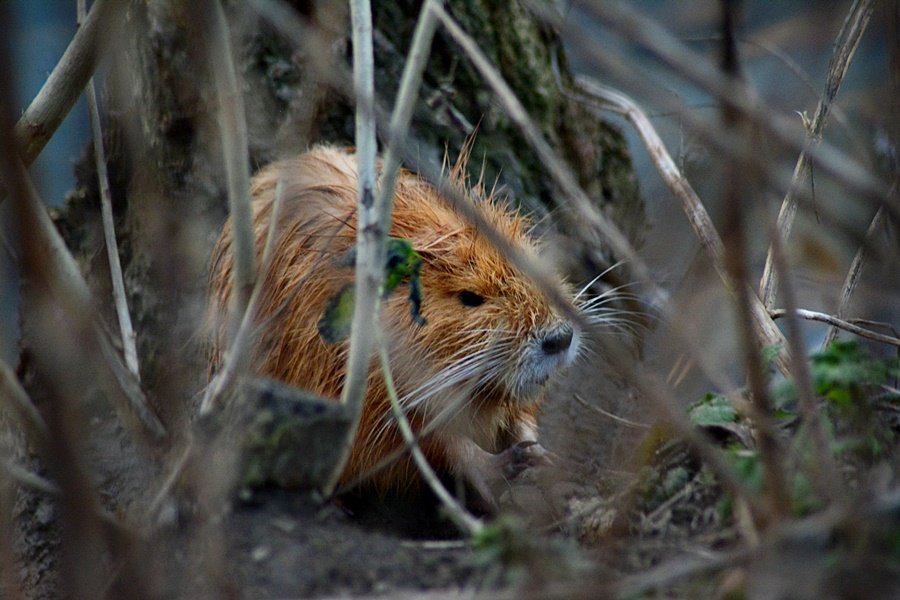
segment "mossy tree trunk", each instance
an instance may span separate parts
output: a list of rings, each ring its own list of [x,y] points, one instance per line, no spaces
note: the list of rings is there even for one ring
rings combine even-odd
[[[212,90],[196,40],[198,34],[192,13],[181,0],[150,0],[132,3],[127,31],[109,65],[105,106],[107,141],[130,304],[138,334],[144,380],[166,421],[177,422],[206,376],[201,348],[206,259],[227,212],[220,147],[215,127]],[[622,134],[581,107],[560,89],[571,78],[560,39],[532,16],[525,3],[494,0],[450,0],[448,10],[475,39],[504,76],[549,141],[568,162],[589,196],[635,240],[643,228],[643,210]],[[434,43],[412,128],[417,152],[430,159],[455,158],[467,138],[476,134],[469,166],[476,180],[483,166],[486,184],[497,183],[519,206],[540,216],[557,207],[560,196],[547,173],[475,71],[451,40],[440,29]],[[319,81],[304,52],[291,46],[240,2],[229,2],[235,58],[242,72],[253,169],[283,155],[299,152],[316,142],[353,144],[353,111],[348,101]],[[97,251],[101,240],[95,176],[89,158],[79,167],[80,183],[57,221],[80,256],[101,298],[109,298],[104,254]],[[375,1],[376,88],[385,106],[391,106],[421,3],[413,0]],[[320,30],[320,49],[349,64],[349,22],[344,2],[294,0],[291,4],[302,18]]]

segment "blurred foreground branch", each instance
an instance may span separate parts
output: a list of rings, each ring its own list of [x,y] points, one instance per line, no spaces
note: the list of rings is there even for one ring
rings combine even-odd
[[[20,158],[27,165],[31,164],[47,143],[81,95],[88,81],[93,74],[103,52],[103,45],[110,32],[121,18],[128,3],[121,0],[95,0],[84,23],[79,29],[57,65],[53,70],[38,93],[14,127],[13,134]],[[4,183],[0,193],[0,202],[6,197],[8,183]]]

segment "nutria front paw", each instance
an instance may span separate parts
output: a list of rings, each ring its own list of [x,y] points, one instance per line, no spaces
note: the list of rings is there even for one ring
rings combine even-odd
[[[511,480],[530,467],[553,465],[553,454],[537,442],[530,440],[517,443],[498,454],[494,456],[493,460],[502,473],[506,480]]]

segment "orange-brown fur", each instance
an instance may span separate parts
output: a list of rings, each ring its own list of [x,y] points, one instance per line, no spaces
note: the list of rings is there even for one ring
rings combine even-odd
[[[328,300],[353,279],[353,269],[340,263],[355,243],[357,185],[356,156],[335,148],[319,147],[303,155],[268,166],[255,176],[252,185],[254,228],[258,262],[265,242],[278,178],[284,179],[284,200],[272,261],[265,274],[259,313],[260,335],[254,356],[254,371],[331,398],[339,398],[344,377],[347,342],[329,346],[316,329]],[[404,396],[442,368],[488,339],[487,329],[503,329],[510,348],[534,335],[534,331],[562,322],[537,289],[525,278],[473,227],[442,201],[433,186],[403,170],[397,180],[390,236],[409,239],[422,257],[423,327],[412,321],[405,284],[384,301],[382,319],[389,343],[392,368],[399,395]],[[510,442],[519,441],[518,430],[533,430],[542,390],[516,398],[498,381],[471,390],[463,382],[407,414],[416,430],[421,432],[449,402],[461,402],[462,416],[442,424],[419,441],[425,454],[436,470],[453,473],[463,471],[465,459],[455,440],[468,438],[488,453],[498,453]],[[358,435],[341,481],[354,480],[403,444],[398,431],[386,417],[391,411],[380,372],[373,363]],[[226,224],[213,255],[210,276],[210,306],[223,324],[232,289],[231,228]],[[527,232],[528,221],[489,199],[481,205],[493,226],[527,253],[536,249]],[[405,457],[373,478],[380,489],[397,488],[418,480],[415,466]],[[219,325],[213,338],[212,365],[214,370],[223,356],[224,326]],[[483,306],[469,308],[460,303],[459,291],[470,290],[486,298]]]

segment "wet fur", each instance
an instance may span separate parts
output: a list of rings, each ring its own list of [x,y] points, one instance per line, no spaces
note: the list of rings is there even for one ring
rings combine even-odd
[[[423,451],[437,471],[465,475],[471,455],[482,450],[494,454],[514,443],[534,437],[536,413],[544,394],[543,381],[529,381],[528,365],[543,334],[565,324],[540,293],[480,233],[440,199],[434,187],[404,170],[397,179],[391,236],[409,239],[422,257],[423,327],[411,321],[405,284],[384,302],[382,316],[389,341],[392,368],[397,388],[415,430],[434,429],[419,440]],[[284,200],[272,261],[266,273],[257,322],[260,326],[253,366],[256,372],[332,398],[340,398],[348,343],[328,345],[318,333],[317,324],[329,299],[353,279],[353,269],[340,264],[355,242],[357,186],[356,156],[339,149],[321,146],[298,157],[269,165],[253,178],[252,191],[257,261],[261,259],[278,179],[284,179]],[[403,444],[390,415],[390,406],[379,370],[373,365],[359,431],[342,482],[355,480]],[[210,309],[219,324],[212,338],[211,370],[221,364],[225,336],[224,323],[232,289],[231,228],[227,223],[213,253],[210,274]],[[525,252],[536,252],[535,242],[527,234],[528,221],[488,198],[481,205],[493,226]],[[372,481],[380,490],[400,489],[420,481],[415,466],[405,456],[377,474]],[[475,292],[487,300],[480,307],[465,307],[458,296],[463,289]],[[555,363],[540,364],[547,375],[557,370]],[[461,164],[453,172],[460,181]],[[473,192],[484,195],[479,185]]]

